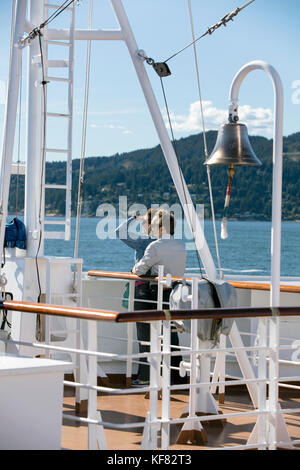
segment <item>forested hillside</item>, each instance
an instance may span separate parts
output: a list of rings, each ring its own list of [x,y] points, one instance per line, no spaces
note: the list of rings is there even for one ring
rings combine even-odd
[[[137,201],[146,205],[165,203],[171,204],[178,201],[177,195],[160,147],[146,149],[105,157],[98,156],[86,158],[83,197],[83,216],[95,216],[97,208],[101,203],[108,202],[118,205],[119,196],[127,196],[129,205]],[[272,166],[272,141],[260,136],[251,136],[250,140],[257,156],[262,162],[262,167],[238,167],[235,174],[228,217],[235,218],[250,218],[269,220],[271,216]],[[202,133],[177,140],[176,147],[181,167],[194,202],[205,204],[205,216],[210,217],[210,208],[206,169],[204,165],[203,142]],[[283,172],[283,220],[300,220],[300,132],[284,138],[284,153],[293,153],[293,155],[284,155]],[[211,172],[216,215],[221,218],[227,182],[227,173],[225,167],[212,167]],[[9,211],[14,214],[16,205],[16,194],[19,194],[18,208],[23,208],[24,178],[19,175],[17,188],[17,176],[12,176]],[[46,174],[46,182],[61,184],[65,183],[65,164],[61,162],[47,163]],[[64,200],[62,191],[47,191],[46,207],[48,212],[59,215],[64,213]],[[76,214],[77,190],[80,159],[73,159],[73,182],[72,203],[73,213]],[[217,132],[211,131],[206,134],[209,152],[214,148]]]

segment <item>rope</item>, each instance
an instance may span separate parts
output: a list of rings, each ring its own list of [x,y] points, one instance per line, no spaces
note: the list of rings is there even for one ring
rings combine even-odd
[[[227,216],[230,200],[232,184],[233,179],[235,170],[234,169],[234,165],[229,165],[228,170],[228,181],[225,200],[224,207],[223,216],[221,224],[221,238],[225,240],[228,236],[227,229]]]
[[[174,136],[173,129],[170,116],[169,109],[167,101],[164,87],[162,77],[160,77],[160,79],[163,95],[167,113],[168,119],[169,124],[172,138],[172,142],[175,154],[177,160],[178,168],[180,176],[184,194],[185,204],[186,202],[186,207],[188,207],[187,197],[183,180],[183,176],[179,163],[178,152],[177,154],[176,144]],[[203,275],[202,273],[200,256],[198,251],[196,247],[196,249],[197,259],[200,271],[200,274],[203,279]],[[192,231],[192,235],[195,242],[195,234],[194,230],[193,225],[191,222],[188,210],[187,209],[187,213],[189,218],[189,224]]]
[[[74,258],[78,258],[79,246],[80,223],[82,204],[82,190],[84,179],[84,163],[86,147],[86,132],[87,124],[88,102],[89,95],[90,73],[91,40],[87,41],[87,51],[86,74],[85,88],[84,107],[83,117],[82,140],[81,153],[79,174],[78,189],[77,209],[76,228],[75,240],[74,253]],[[90,0],[89,19],[89,29],[93,28],[92,27],[93,3],[93,0]],[[74,271],[74,282],[75,280],[75,269]]]
[[[49,24],[66,9],[73,3],[74,3],[75,0],[65,0],[65,1],[58,9],[54,11],[52,15],[40,25],[40,29],[44,27]]]
[[[43,118],[42,137],[42,141],[41,145],[42,151],[41,177],[40,182],[40,190],[39,213],[39,218],[38,220],[40,229],[39,232],[39,239],[38,246],[35,258],[39,291],[38,302],[40,301],[41,293],[41,286],[39,270],[38,263],[38,255],[41,247],[42,235],[42,217],[43,185],[45,173],[46,147],[46,103],[47,99],[46,94],[46,86],[48,82],[45,80],[45,76],[44,55],[42,41],[42,35],[40,31],[38,32],[39,44],[41,59],[42,83],[41,81],[43,92],[43,107],[42,112]]]
[[[41,31],[44,27],[48,25],[56,18],[73,3],[76,1],[74,0],[65,0],[63,4],[56,9],[46,20],[37,27],[32,30],[27,36],[19,41],[19,44],[23,46],[28,42],[36,37],[41,35]]]
[[[193,21],[193,17],[191,4],[191,0],[188,0],[188,5],[192,36],[193,40],[193,44],[195,65],[196,71],[198,91],[202,124],[205,160],[209,158],[208,152],[206,136],[205,123],[204,117],[202,97],[200,81],[199,69],[197,55],[195,40],[194,26]],[[207,164],[206,167],[207,173],[209,192],[211,209],[214,235],[216,251],[217,260],[220,278],[223,279],[223,274],[221,266],[217,234],[215,216],[213,195],[212,191],[212,187],[210,173],[210,168]]]
[[[226,25],[229,21],[233,21],[233,18],[241,11],[249,5],[255,1],[256,0],[251,0],[246,3],[240,7],[238,7],[232,12],[225,15],[219,22],[212,26],[208,28],[206,32],[185,46],[181,49],[176,52],[163,62],[167,62],[172,59],[185,50],[207,35],[211,35],[213,33],[222,26],[226,26]]]
[[[18,215],[18,208],[19,188],[19,176],[20,158],[21,138],[21,125],[22,105],[22,54],[21,57],[21,64],[20,69],[21,67],[20,80],[19,103],[19,112],[18,133],[18,153],[17,168],[16,189],[16,193],[15,210],[16,218]]]

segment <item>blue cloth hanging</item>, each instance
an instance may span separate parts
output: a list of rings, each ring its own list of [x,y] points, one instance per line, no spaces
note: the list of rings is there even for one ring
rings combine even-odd
[[[20,249],[26,249],[26,229],[24,223],[16,217],[12,221],[6,224],[5,230],[4,247],[8,247],[11,248],[16,247]]]

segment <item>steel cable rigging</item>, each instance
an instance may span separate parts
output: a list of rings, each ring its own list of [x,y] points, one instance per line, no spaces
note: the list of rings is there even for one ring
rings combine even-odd
[[[38,36],[42,35],[41,31],[44,27],[48,25],[64,11],[70,6],[74,3],[78,1],[76,0],[65,0],[62,5],[57,8],[48,18],[37,27],[33,29],[30,33],[19,41],[20,45],[24,46],[33,39]]]
[[[199,98],[203,130],[204,150],[205,158],[207,161],[208,155],[205,130],[204,118],[201,94],[200,82],[197,58],[195,45],[199,40],[207,35],[211,35],[222,26],[226,26],[229,21],[233,21],[233,18],[245,8],[254,2],[256,0],[250,0],[240,7],[238,7],[232,12],[227,14],[218,22],[209,28],[199,37],[195,38],[190,1],[188,0],[190,20],[193,40],[188,44],[173,54],[163,62],[156,62],[152,58],[141,55],[141,51],[137,53],[141,58],[145,60],[147,64],[152,66],[160,78],[161,85],[172,138],[172,142],[178,165],[181,179],[183,182],[183,176],[179,166],[179,157],[176,149],[176,145],[170,115],[163,79],[171,74],[171,72],[167,62],[177,56],[191,46],[194,45],[194,53],[196,69]],[[222,278],[223,274],[222,274],[216,229],[211,180],[210,175],[210,170],[207,166],[207,174],[212,217],[217,259],[220,276]],[[201,276],[202,276],[199,251],[196,250],[199,267]],[[185,202],[187,203],[187,198],[183,184]],[[195,235],[192,228],[192,234],[195,241]],[[191,223],[189,227],[193,227]]]

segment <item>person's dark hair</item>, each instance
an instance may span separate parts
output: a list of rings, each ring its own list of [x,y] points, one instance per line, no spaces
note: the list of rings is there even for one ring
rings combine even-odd
[[[148,226],[151,226],[151,224],[156,212],[157,212],[157,209],[149,208],[147,211],[146,216],[147,214],[147,220]]]
[[[159,209],[161,210],[156,211],[156,216],[158,213],[159,221],[159,229],[160,231],[163,227],[169,235],[174,235],[176,222],[175,219],[174,214],[167,211],[163,209]]]

